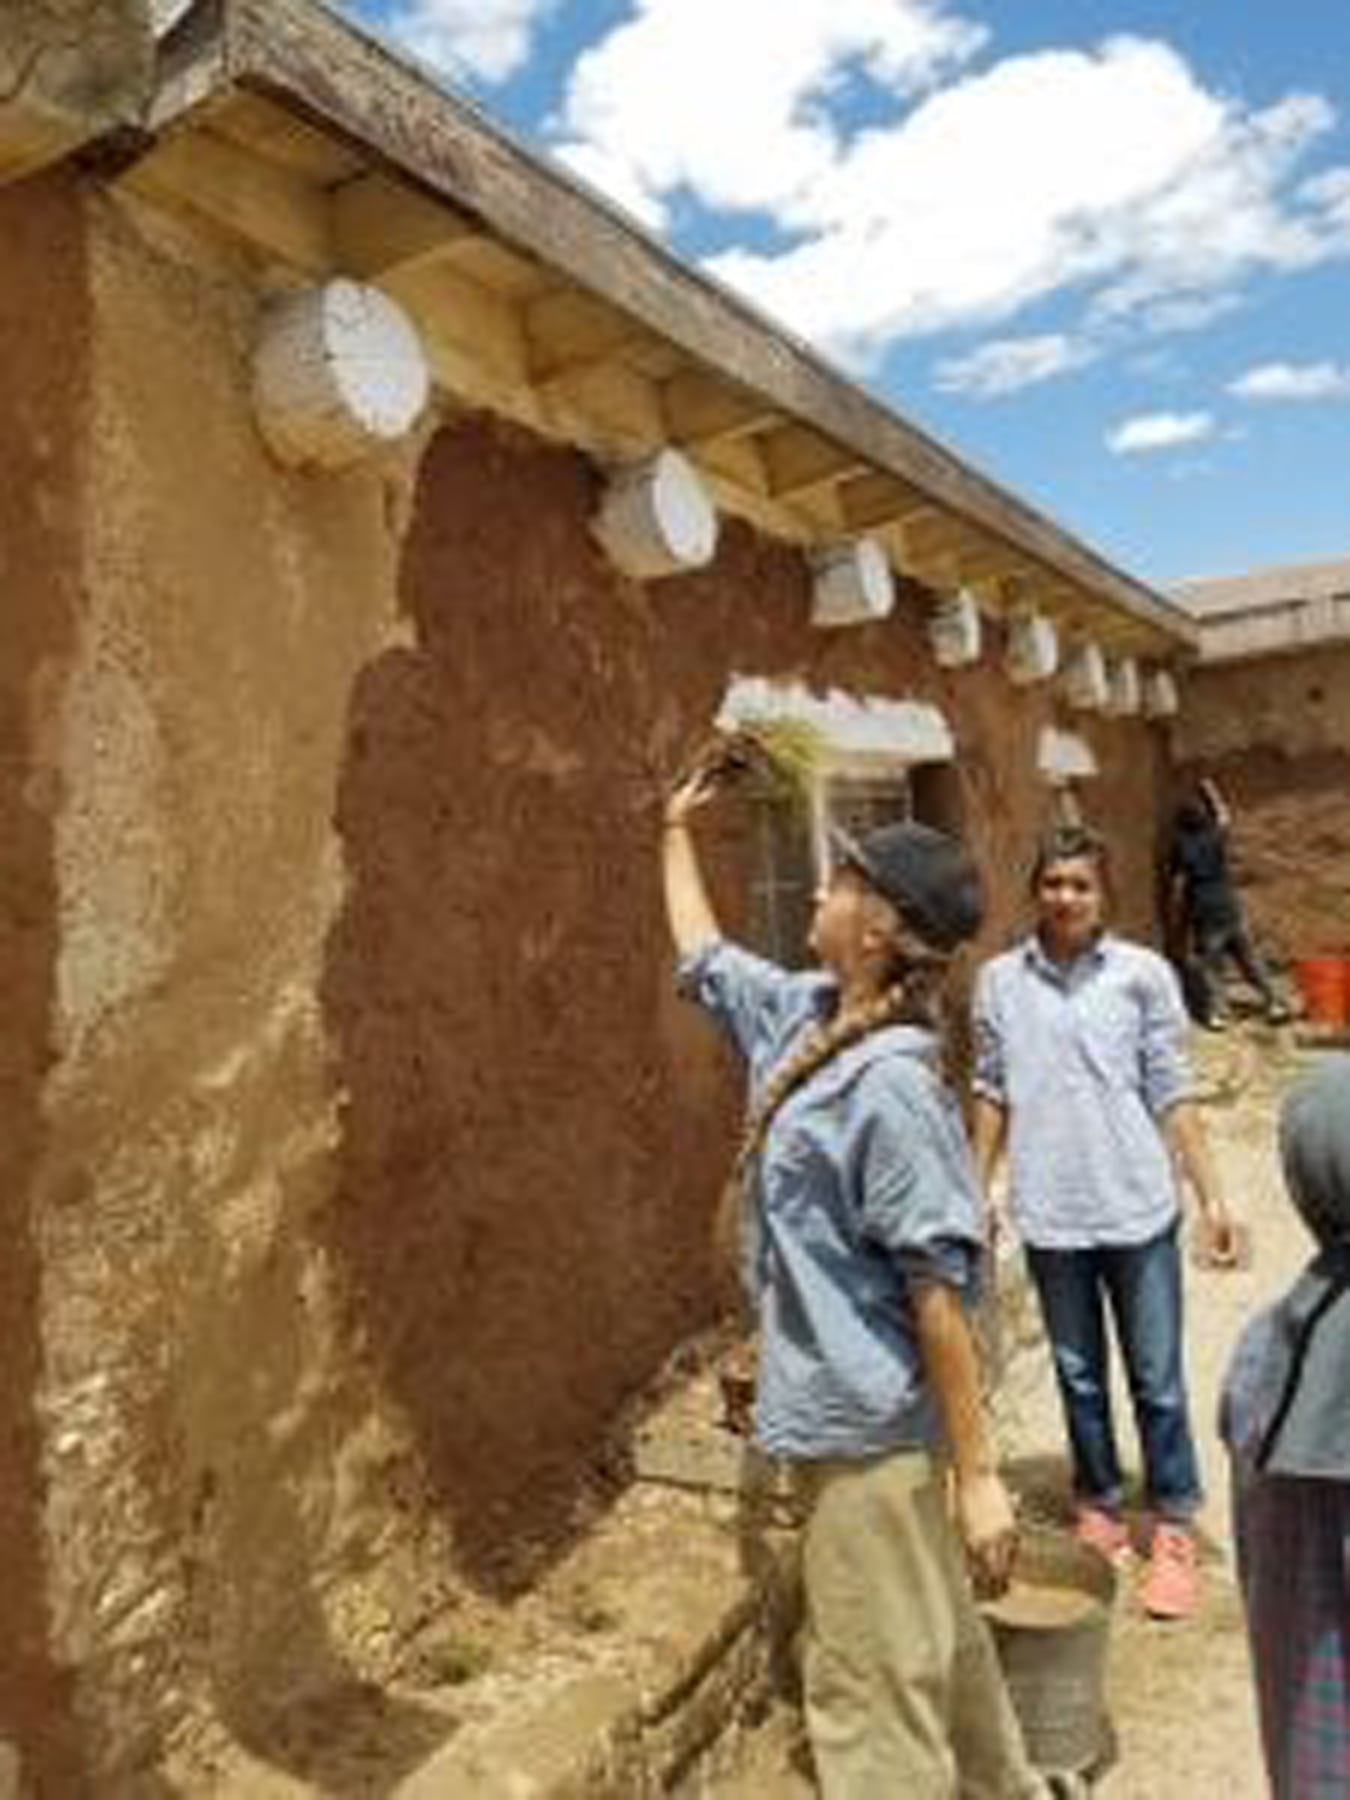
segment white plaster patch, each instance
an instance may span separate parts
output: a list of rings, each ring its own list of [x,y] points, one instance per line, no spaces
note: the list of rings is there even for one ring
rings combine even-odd
[[[798,684],[779,684],[762,677],[739,677],[731,681],[715,723],[725,729],[779,722],[799,723],[817,733],[826,747],[839,758],[880,760],[892,765],[951,761],[955,754],[954,738],[941,711],[930,703],[914,700],[860,699],[835,689],[818,696]]]

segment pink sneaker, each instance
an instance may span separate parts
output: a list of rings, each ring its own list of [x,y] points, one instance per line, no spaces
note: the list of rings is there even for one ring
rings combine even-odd
[[[1097,1551],[1113,1564],[1122,1560],[1129,1551],[1130,1544],[1128,1527],[1118,1514],[1103,1507],[1084,1504],[1079,1506],[1076,1513],[1074,1531],[1078,1541]]]
[[[1148,1565],[1140,1590],[1140,1599],[1144,1609],[1151,1617],[1162,1620],[1184,1619],[1194,1613],[1199,1603],[1200,1587],[1197,1546],[1192,1532],[1184,1526],[1159,1522],[1153,1534]]]

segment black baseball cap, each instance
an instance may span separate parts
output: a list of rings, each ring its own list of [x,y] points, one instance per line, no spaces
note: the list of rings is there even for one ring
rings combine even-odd
[[[840,829],[830,828],[830,839],[838,860],[858,870],[926,943],[947,954],[978,933],[985,912],[978,871],[964,846],[951,835],[913,820],[877,828],[856,839]]]

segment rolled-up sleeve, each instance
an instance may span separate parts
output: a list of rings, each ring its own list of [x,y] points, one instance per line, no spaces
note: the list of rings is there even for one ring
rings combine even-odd
[[[683,996],[704,1007],[728,1034],[744,1056],[752,1059],[763,1040],[774,1030],[783,1003],[794,987],[795,979],[788,971],[734,944],[718,938],[678,962],[676,973],[676,987]]]
[[[974,1047],[973,1089],[978,1094],[1000,1105],[1007,1104],[1007,1082],[1005,1043],[995,987],[987,966],[979,972],[976,982],[972,1005],[972,1028]]]
[[[1158,1119],[1176,1104],[1190,1097],[1193,1088],[1185,1052],[1187,1017],[1179,983],[1173,971],[1161,958],[1154,958],[1141,992],[1140,1073],[1142,1096],[1151,1115]]]
[[[891,1092],[871,1112],[861,1135],[857,1171],[861,1195],[863,1233],[868,1242],[892,1256],[905,1276],[912,1281],[939,1280],[965,1293],[973,1287],[979,1249],[978,1210],[970,1172],[938,1117],[900,1093]]]

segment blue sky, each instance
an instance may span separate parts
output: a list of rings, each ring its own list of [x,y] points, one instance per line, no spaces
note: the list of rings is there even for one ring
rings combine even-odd
[[[1350,554],[1350,11],[1338,0],[1170,0],[534,0],[347,0],[346,10],[414,52],[499,119],[620,201],[689,260],[706,264],[896,407],[1133,571],[1153,581]]]

